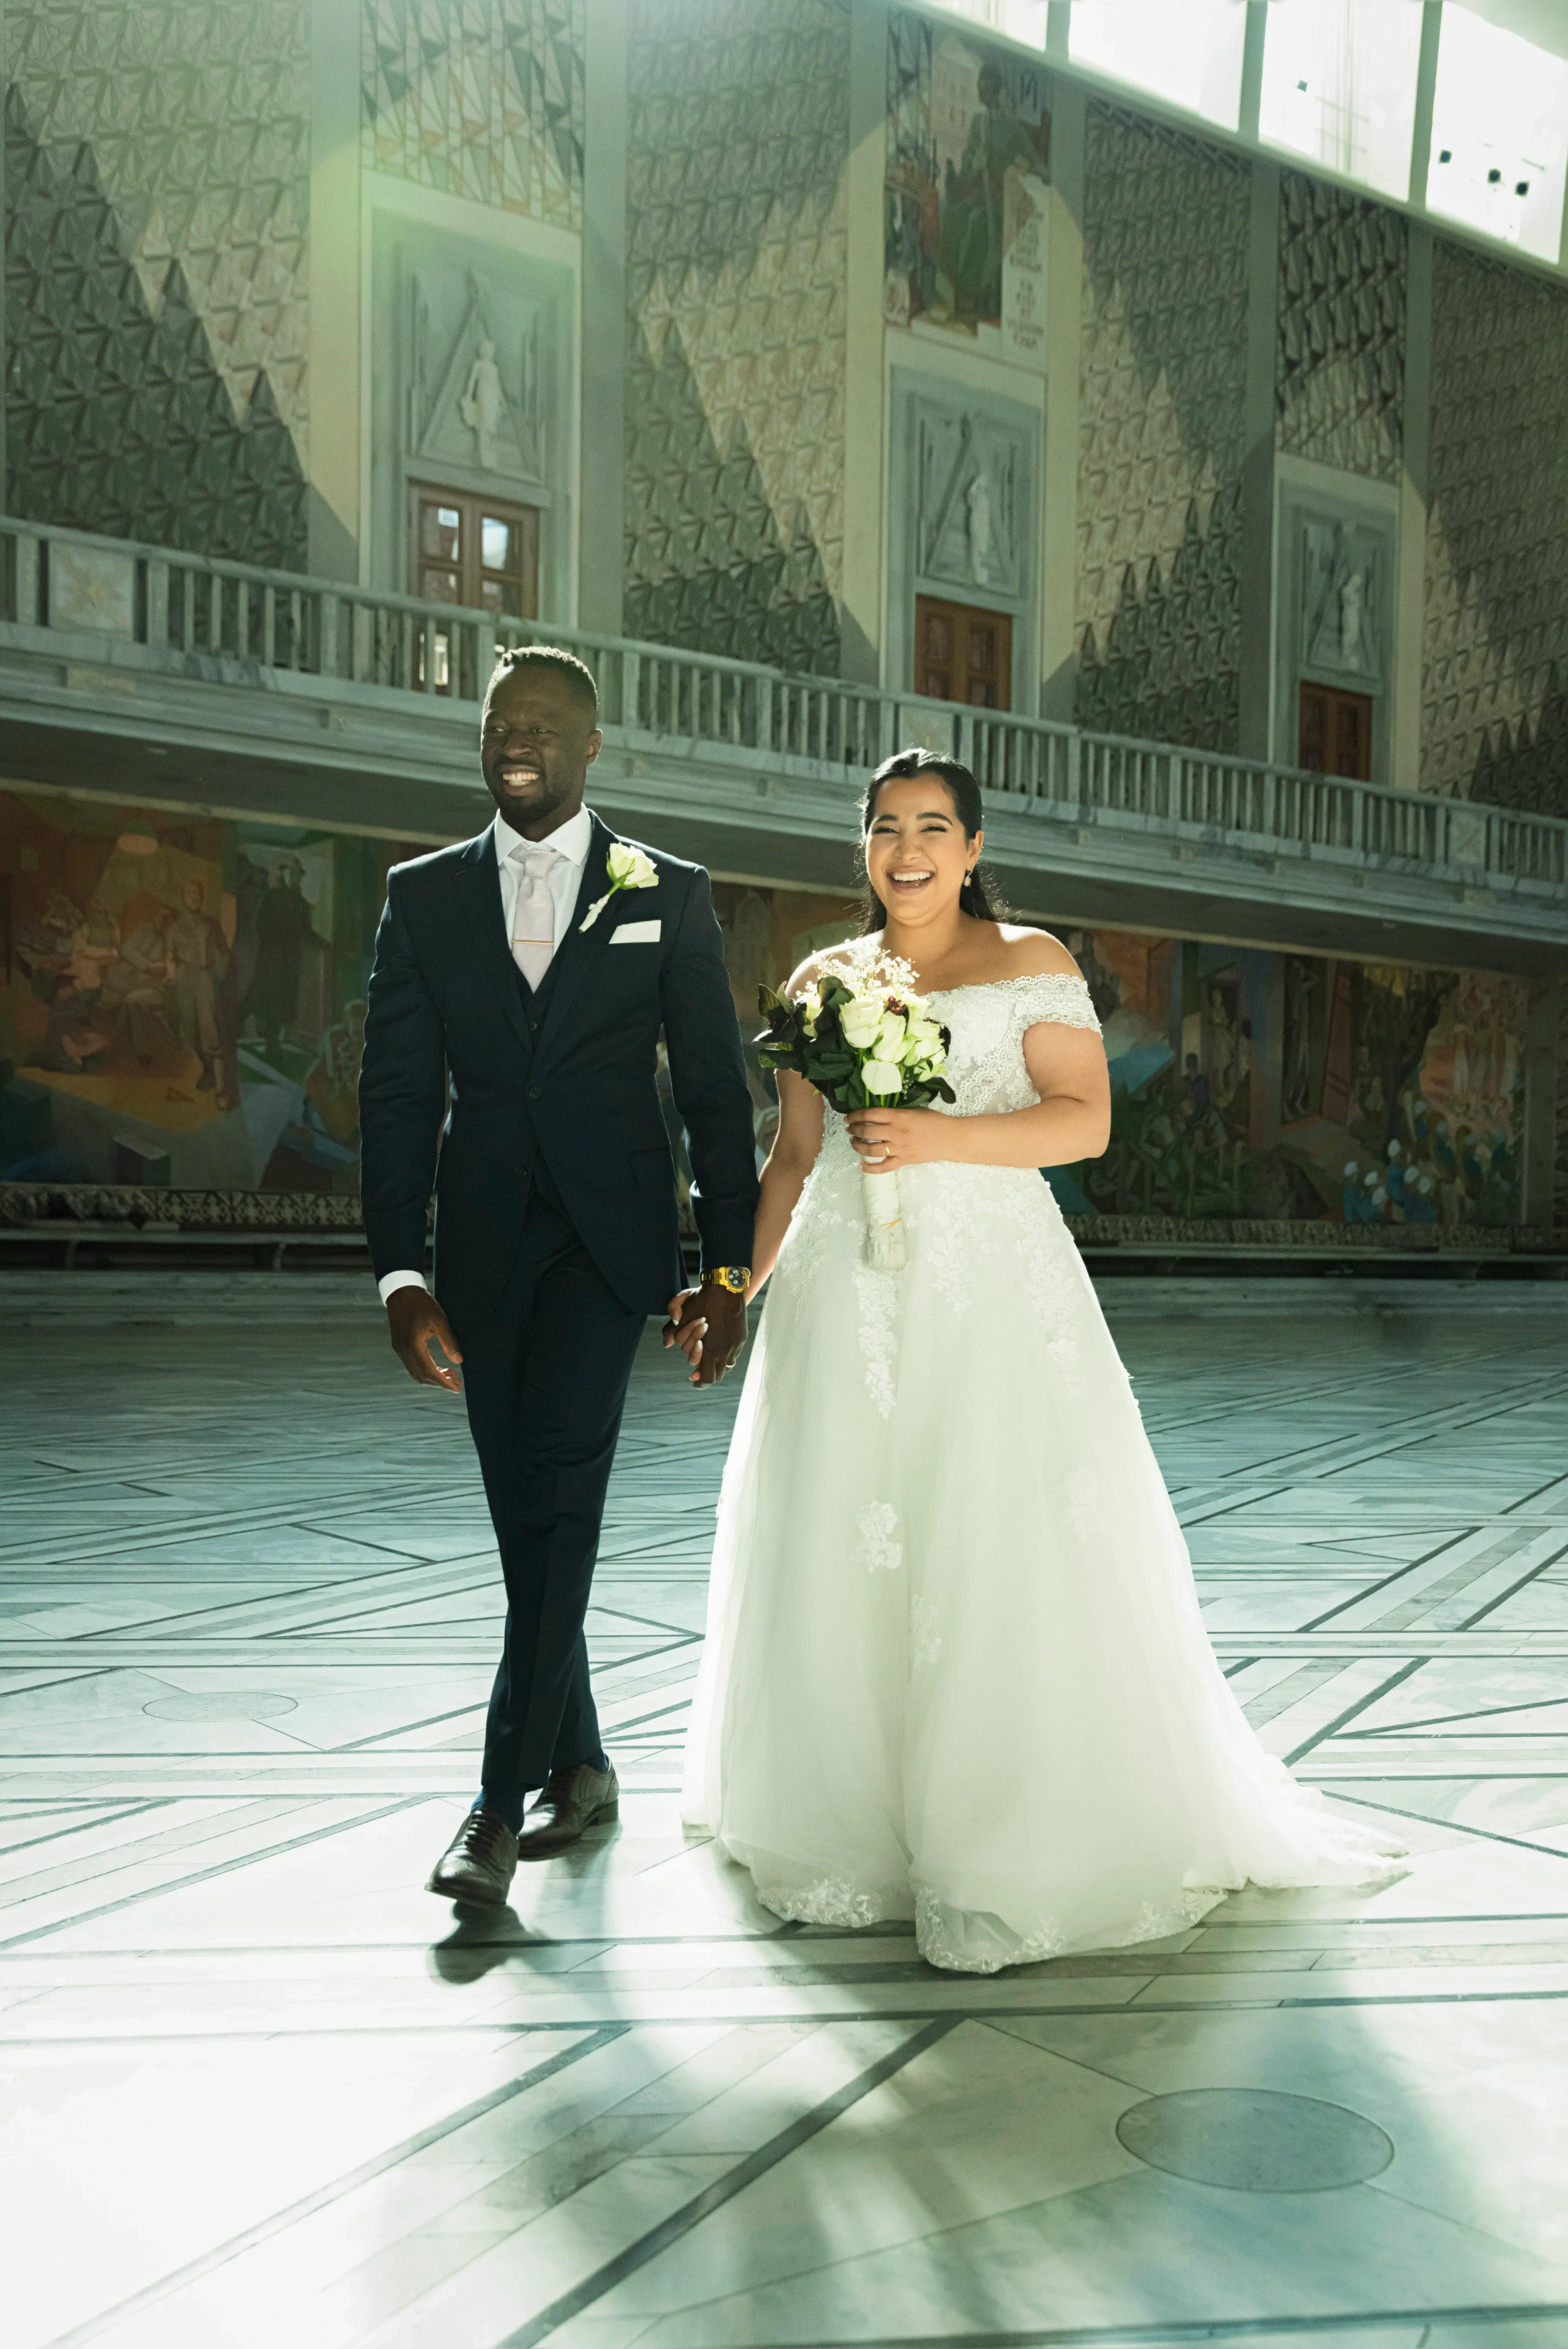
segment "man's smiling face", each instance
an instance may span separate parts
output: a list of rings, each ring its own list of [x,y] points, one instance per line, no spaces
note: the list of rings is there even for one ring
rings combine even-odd
[[[540,666],[528,665],[503,674],[490,691],[482,725],[481,761],[484,781],[500,812],[518,833],[541,840],[576,813],[582,802],[587,767],[597,755],[602,740],[586,694],[566,673]]]

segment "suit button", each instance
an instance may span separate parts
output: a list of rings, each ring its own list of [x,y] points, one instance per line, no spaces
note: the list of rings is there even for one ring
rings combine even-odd
[[[527,1092],[527,1098],[531,1100],[536,1100],[540,1098],[540,1088],[536,1086],[530,1086]]]

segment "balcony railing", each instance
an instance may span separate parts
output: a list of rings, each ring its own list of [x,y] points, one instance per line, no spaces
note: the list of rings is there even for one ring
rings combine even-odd
[[[198,674],[258,683],[296,675],[429,698],[476,703],[498,654],[523,641],[556,641],[577,650],[596,673],[604,725],[621,731],[839,768],[867,769],[909,740],[962,759],[987,792],[1044,802],[1064,818],[1183,829],[1289,854],[1314,851],[1446,870],[1481,882],[1568,885],[1568,823],[1230,756],[1094,733],[1050,720],[972,709],[819,677],[790,675],[757,664],[476,611],[38,524],[0,519],[0,617],[30,631],[93,631],[145,647]]]

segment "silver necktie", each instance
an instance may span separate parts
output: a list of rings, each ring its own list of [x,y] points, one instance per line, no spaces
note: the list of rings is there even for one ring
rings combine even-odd
[[[513,913],[511,947],[514,961],[532,989],[537,989],[548,970],[554,953],[555,905],[547,876],[557,854],[546,846],[511,851],[513,861],[522,866],[522,875]]]

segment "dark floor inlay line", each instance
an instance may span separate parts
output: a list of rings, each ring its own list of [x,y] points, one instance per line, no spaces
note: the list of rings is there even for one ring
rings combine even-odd
[[[591,2306],[613,2288],[688,2234],[692,2229],[951,2032],[963,2018],[956,2015],[929,2023],[810,2111],[798,2117],[718,2179],[496,2344],[496,2349],[534,2349],[554,2331]]]
[[[1236,2319],[1215,2319],[1060,2327],[1016,2331],[867,2337],[825,2337],[796,2343],[794,2349],[1179,2349],[1179,2344],[1214,2341],[1276,2340],[1280,2337],[1327,2338],[1368,2329],[1404,2325],[1427,2328],[1457,2324],[1482,2325],[1557,2322],[1568,2315],[1568,2302],[1528,2304],[1491,2304]]]
[[[137,2312],[155,2304],[407,2160],[626,2034],[630,2026],[619,2023],[585,2028],[584,2039],[548,2055],[524,2072],[253,2226],[50,2343],[49,2349],[76,2349]]]

